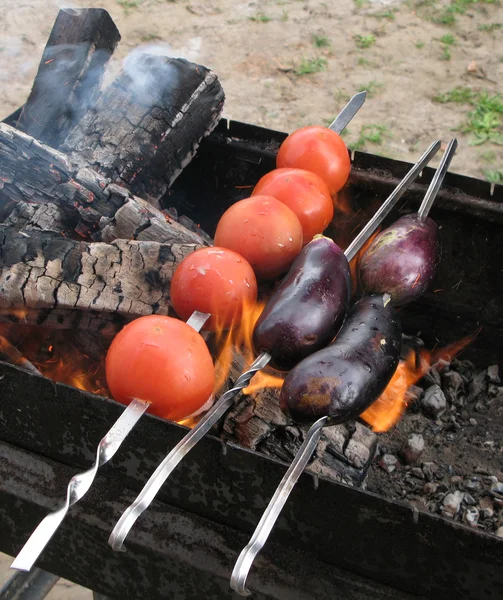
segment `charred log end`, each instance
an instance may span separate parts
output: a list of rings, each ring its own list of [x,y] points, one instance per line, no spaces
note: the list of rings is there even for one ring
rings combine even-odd
[[[64,238],[52,232],[31,231],[21,234],[13,228],[0,225],[0,255],[2,267],[0,273],[0,308],[9,310],[16,309],[47,309],[56,311],[77,311],[93,313],[111,313],[123,318],[132,318],[153,313],[168,314],[170,281],[177,265],[197,247],[190,244],[160,244],[155,242],[118,240],[111,244],[79,242]]]
[[[56,20],[45,48],[31,92],[16,124],[19,129],[54,147],[58,147],[66,137],[69,131],[96,100],[105,66],[120,40],[120,34],[106,9],[91,9],[61,9]]]
[[[217,76],[205,67],[183,60],[145,54],[137,54],[130,57],[123,70],[112,84],[104,91],[95,105],[69,135],[63,146],[77,164],[88,164],[115,183],[126,184],[132,192],[152,200],[158,200],[192,158],[202,138],[213,130],[219,121],[224,101],[224,94]]]

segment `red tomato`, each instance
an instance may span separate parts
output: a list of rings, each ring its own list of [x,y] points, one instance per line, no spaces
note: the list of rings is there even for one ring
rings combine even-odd
[[[253,306],[257,299],[257,282],[253,269],[242,256],[226,248],[211,247],[197,250],[184,259],[177,268],[171,280],[170,292],[171,302],[173,307],[180,318],[187,320],[195,310],[212,314],[211,318],[205,324],[205,329],[227,328],[234,322],[238,322],[241,318],[243,308]]]
[[[290,208],[278,200],[270,196],[257,196],[239,201],[231,206],[223,215],[218,224],[215,235],[215,245],[225,247],[233,250],[242,256],[249,262],[259,279],[272,279],[285,272],[302,248],[303,234],[300,221]]]
[[[320,177],[314,173],[301,169],[280,168],[272,171],[261,178],[252,192],[252,197],[258,194],[272,196],[284,203],[296,214],[303,228],[304,245],[311,241],[314,235],[322,233],[331,221],[334,213],[333,202],[328,187]]]
[[[159,315],[151,315],[136,319],[124,327],[114,339],[108,351],[106,359],[106,377],[108,386],[113,397],[119,402],[127,404],[134,398],[152,402],[149,412],[173,421],[183,419],[195,412],[206,403],[213,390],[215,379],[213,361],[203,338],[187,324],[177,319]]]
[[[304,169],[315,173],[326,183],[331,195],[339,191],[345,184],[349,176],[351,166],[348,151],[344,142],[338,134],[325,127],[317,126],[312,126],[299,129],[287,137],[280,147],[277,157],[276,164],[278,168],[287,167]]]

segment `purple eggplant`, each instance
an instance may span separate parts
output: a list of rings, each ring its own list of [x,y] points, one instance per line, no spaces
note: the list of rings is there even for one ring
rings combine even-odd
[[[401,218],[388,228],[377,235],[362,258],[360,264],[360,278],[364,291],[369,294],[390,293],[394,305],[403,305],[421,296],[429,286],[434,276],[440,260],[441,250],[438,227],[434,221],[428,217],[421,219],[416,215],[409,215]]]
[[[388,297],[378,295],[363,298],[356,303],[333,343],[300,362],[287,376],[282,387],[280,399],[282,409],[298,422],[313,422],[322,417],[329,417],[326,424],[331,425],[348,421],[357,417],[377,399],[386,387],[398,366],[401,346],[401,325]]]
[[[272,365],[279,369],[288,370],[304,358],[330,343],[339,329],[345,317],[350,297],[350,272],[348,262],[342,250],[331,239],[321,236],[314,239],[304,247],[292,265],[288,273],[265,307],[254,328],[253,342],[257,352],[266,351],[272,356]]]

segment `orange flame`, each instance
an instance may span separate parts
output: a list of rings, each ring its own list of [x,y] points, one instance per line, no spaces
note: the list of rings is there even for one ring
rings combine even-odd
[[[216,380],[215,391],[219,393],[230,375],[234,381],[241,373],[249,367],[256,357],[252,341],[254,328],[257,321],[265,306],[265,302],[259,302],[253,305],[246,305],[243,310],[241,321],[227,331],[217,330],[218,355],[215,362]],[[278,374],[260,371],[254,375],[252,384],[243,390],[244,394],[251,394],[263,388],[281,388],[284,378]],[[231,373],[232,363],[242,364],[242,371],[235,373]]]
[[[376,432],[384,432],[391,428],[401,417],[407,406],[407,390],[426,374],[431,366],[442,365],[442,363],[449,362],[473,340],[475,336],[471,335],[442,349],[431,352],[423,349],[420,354],[419,364],[416,364],[416,356],[414,351],[410,352],[406,360],[401,361],[394,375],[382,395],[365,411],[360,415],[372,428]]]

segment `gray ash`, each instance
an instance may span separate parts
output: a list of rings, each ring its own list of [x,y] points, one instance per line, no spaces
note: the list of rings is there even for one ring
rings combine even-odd
[[[388,432],[379,436],[379,453],[368,474],[365,486],[368,490],[391,499],[405,501],[419,510],[431,512],[503,537],[503,387],[497,364],[485,369],[478,369],[469,360],[455,360],[434,368],[415,386],[409,390],[410,405],[401,421]]]

